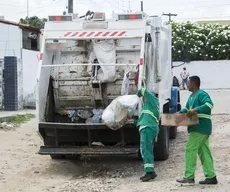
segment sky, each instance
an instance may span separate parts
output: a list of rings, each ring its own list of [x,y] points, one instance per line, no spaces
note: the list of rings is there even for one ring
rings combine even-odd
[[[230,20],[230,0],[217,0],[219,1],[202,0],[143,0],[144,7],[144,11],[149,15],[162,15],[162,13],[168,13],[179,14],[175,17],[171,17],[175,21],[185,21],[208,20],[213,20],[217,19],[224,20]],[[47,18],[48,15],[60,15],[66,10],[67,4],[67,0],[9,0],[6,1],[0,0],[0,16],[4,16],[6,20],[15,21],[19,21],[21,18],[25,18],[27,15],[27,1],[29,5],[29,16],[34,16],[43,17]],[[94,11],[101,11],[106,13],[106,17],[111,16],[112,12],[118,12],[122,13],[127,12],[131,10],[133,12],[140,11],[140,0],[74,0],[74,13],[79,13],[79,15],[83,15],[89,10]],[[167,20],[169,18],[166,16],[162,17]]]

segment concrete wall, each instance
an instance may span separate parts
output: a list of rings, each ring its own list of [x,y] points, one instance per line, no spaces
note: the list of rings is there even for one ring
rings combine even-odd
[[[23,75],[22,57],[21,51],[22,47],[22,30],[17,26],[1,23],[0,24],[0,58],[4,60],[4,56],[15,56],[17,57],[18,77],[18,95],[19,109],[22,109],[23,107],[23,82],[22,75]]]
[[[19,110],[23,109],[23,67],[22,60],[23,59],[19,58],[17,60],[17,67],[18,83],[18,108]]]
[[[17,58],[21,58],[22,39],[22,33],[21,29],[17,26],[1,23],[0,24],[0,58],[4,58],[4,56],[16,56]]]
[[[230,114],[230,90],[206,90],[207,92],[210,96],[214,104],[214,109],[212,110],[212,114],[216,115],[217,114]],[[181,98],[181,103],[182,107],[185,107],[186,102],[188,98],[191,93],[188,91],[182,91],[180,92]]]
[[[187,70],[190,74],[190,76],[194,75],[198,75],[201,79],[201,88],[206,89],[229,89],[230,87],[230,60],[222,60],[218,61],[197,61],[191,62],[185,65],[179,66],[181,67],[174,67],[173,70],[173,75],[177,77],[181,83],[181,79],[180,74],[183,69],[184,66],[188,69]],[[173,65],[176,66],[182,63],[183,62],[174,62]]]
[[[23,103],[24,107],[35,107],[36,98],[35,93],[36,79],[38,71],[38,59],[39,53],[38,51],[34,51],[23,49],[22,48],[23,67]]]
[[[230,25],[230,20],[205,20],[201,21],[197,21],[197,23],[204,24],[217,24],[226,25]]]
[[[4,56],[16,56],[18,60],[18,91],[19,109],[21,109],[26,106],[33,107],[35,107],[35,91],[36,79],[38,68],[38,57],[39,53],[38,51],[34,51],[23,49],[22,48],[22,30],[17,26],[6,24],[0,23],[0,58],[4,59]]]

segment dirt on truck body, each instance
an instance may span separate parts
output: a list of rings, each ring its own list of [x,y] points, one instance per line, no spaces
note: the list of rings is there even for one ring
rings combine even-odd
[[[142,102],[140,102],[133,118],[120,129],[116,131],[111,130],[101,121],[100,116],[105,108],[116,98],[121,95],[121,91],[124,75],[129,73],[129,85],[128,94],[136,94],[138,88],[144,87],[150,90],[155,90],[159,97],[161,113],[174,113],[180,110],[179,92],[177,87],[172,87],[171,48],[171,26],[162,24],[161,17],[150,17],[142,12],[131,14],[114,14],[112,19],[106,19],[104,13],[94,13],[92,17],[82,18],[78,18],[68,15],[57,17],[49,17],[49,21],[45,24],[42,46],[42,50],[39,71],[37,95],[38,95],[37,109],[39,114],[38,119],[38,131],[44,142],[40,149],[39,154],[46,155],[51,155],[52,158],[62,158],[70,154],[75,155],[88,154],[119,155],[123,154],[128,155],[140,155],[139,150],[139,133],[134,127],[134,120],[139,116],[142,106]],[[158,141],[155,146],[155,159],[160,160],[166,160],[169,155],[169,139],[175,139],[177,128],[172,126],[172,128],[161,126]],[[138,86],[136,86],[134,81],[137,65],[139,69]]]

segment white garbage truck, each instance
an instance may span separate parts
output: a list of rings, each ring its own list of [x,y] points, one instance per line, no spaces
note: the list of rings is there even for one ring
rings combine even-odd
[[[104,12],[88,12],[85,16],[71,15],[50,16],[45,25],[41,49],[37,82],[37,92],[38,132],[45,144],[40,146],[39,155],[49,155],[53,158],[63,158],[69,155],[135,155],[140,156],[139,147],[139,133],[134,125],[134,121],[140,113],[143,103],[140,102],[132,119],[126,122],[123,127],[115,131],[108,128],[101,120],[101,115],[104,109],[116,98],[121,95],[124,74],[128,74],[129,84],[125,94],[136,94],[138,89],[144,87],[157,93],[159,100],[161,113],[174,113],[180,110],[180,100],[178,88],[172,86],[171,36],[171,26],[163,24],[161,17],[149,16],[142,12],[127,14],[113,14],[112,18],[106,20]],[[169,139],[176,139],[177,127],[167,127],[160,125],[160,132],[155,147],[155,160],[166,160],[169,155]],[[138,84],[134,78],[138,72]]]

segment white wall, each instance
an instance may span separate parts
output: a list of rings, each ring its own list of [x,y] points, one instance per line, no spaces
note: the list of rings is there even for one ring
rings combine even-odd
[[[207,90],[207,92],[210,96],[214,104],[214,109],[212,110],[212,114],[230,114],[230,90]],[[186,90],[180,92],[181,98],[181,102],[182,107],[185,107],[185,105],[189,96],[192,93]]]
[[[190,76],[194,75],[198,75],[201,79],[201,88],[204,89],[229,89],[230,87],[230,60],[222,60],[218,61],[197,61],[191,62],[185,65],[179,66],[181,67],[174,67],[173,70],[173,75],[177,77],[181,83],[181,79],[180,74],[183,69],[184,66],[188,69],[187,70],[190,74]],[[176,66],[182,63],[183,62],[174,62],[173,65]]]
[[[17,67],[18,83],[18,108],[19,110],[23,109],[23,66],[21,58],[18,58],[17,61]]]
[[[17,26],[6,24],[0,23],[0,58],[4,58],[4,56],[16,56],[17,58],[21,58],[22,37],[22,33],[21,29]]]
[[[36,99],[35,93],[36,79],[38,71],[38,57],[39,53],[38,51],[34,51],[23,49],[22,48],[23,67],[23,98],[24,106],[27,107],[35,107],[35,103]]]

